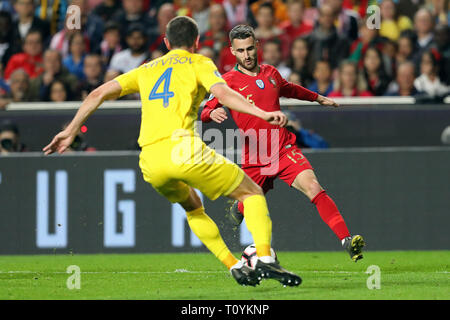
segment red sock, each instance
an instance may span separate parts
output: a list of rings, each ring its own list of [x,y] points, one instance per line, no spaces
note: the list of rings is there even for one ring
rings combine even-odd
[[[241,214],[244,215],[244,206],[242,202],[239,202],[238,205],[238,209]]]
[[[340,240],[350,236],[350,234],[342,216],[339,211],[333,200],[328,196],[324,190],[316,195],[311,201],[312,203],[316,205],[318,212],[322,219],[332,230]]]

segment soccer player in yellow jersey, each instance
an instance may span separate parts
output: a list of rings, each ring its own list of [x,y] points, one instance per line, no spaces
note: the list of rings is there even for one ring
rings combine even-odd
[[[145,181],[149,182],[153,188],[173,203],[178,203],[185,209],[189,226],[197,236],[205,245],[229,270],[238,283],[242,285],[257,285],[262,278],[274,278],[284,285],[295,286],[301,284],[301,278],[281,267],[270,254],[272,226],[265,198],[260,187],[251,180],[238,166],[205,145],[194,129],[200,103],[209,91],[223,104],[236,111],[253,115],[275,125],[286,126],[286,116],[280,111],[266,112],[251,104],[239,94],[228,87],[211,60],[194,52],[198,44],[199,37],[197,24],[193,19],[181,16],[173,19],[167,24],[165,43],[170,51],[164,56],[149,62],[98,87],[87,96],[69,125],[54,137],[50,144],[43,148],[46,155],[56,152],[62,153],[69,147],[85,121],[101,104],[104,100],[113,99],[132,93],[140,93],[142,108],[142,116],[140,134],[138,141],[141,148],[139,164]],[[198,189],[213,200],[223,195],[244,202],[247,226],[253,237],[259,259],[254,270],[249,268],[233,256],[221,237],[217,226],[207,214],[194,188]]]

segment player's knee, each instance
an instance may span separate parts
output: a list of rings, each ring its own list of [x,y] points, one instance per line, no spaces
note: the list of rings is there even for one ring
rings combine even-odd
[[[305,192],[308,197],[308,198],[312,199],[323,190],[323,189],[319,183],[315,179],[311,181],[306,185]]]

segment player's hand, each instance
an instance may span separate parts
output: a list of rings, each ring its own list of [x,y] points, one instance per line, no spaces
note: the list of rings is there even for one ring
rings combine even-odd
[[[47,146],[43,148],[45,155],[48,155],[57,152],[61,154],[69,148],[73,141],[76,135],[67,130],[64,130],[57,134],[53,139]]]
[[[286,126],[288,121],[287,117],[283,112],[279,111],[276,111],[272,112],[266,112],[267,117],[265,120],[271,124],[274,125],[280,125],[278,126],[284,127]]]
[[[340,105],[333,100],[329,98],[325,97],[321,95],[318,95],[318,98],[315,100],[320,104],[326,106],[340,107],[338,106]]]
[[[213,109],[210,113],[210,118],[214,121],[218,123],[222,123],[223,121],[227,119],[227,114],[224,108],[220,107],[219,108]]]

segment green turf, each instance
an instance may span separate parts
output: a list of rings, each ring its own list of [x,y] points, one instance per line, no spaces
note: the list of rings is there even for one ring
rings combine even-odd
[[[256,288],[238,286],[225,268],[209,253],[187,254],[60,255],[36,256],[0,256],[0,299],[194,299],[450,299],[450,251],[385,251],[383,252],[366,252],[364,259],[354,264],[344,252],[277,252],[281,262],[284,267],[301,275],[303,282],[301,286],[284,288],[275,280],[265,280]],[[81,270],[81,289],[69,290],[65,284],[70,275],[65,272],[68,265],[78,265]],[[368,290],[366,283],[369,275],[365,273],[369,265],[378,265],[381,271],[381,289]]]

